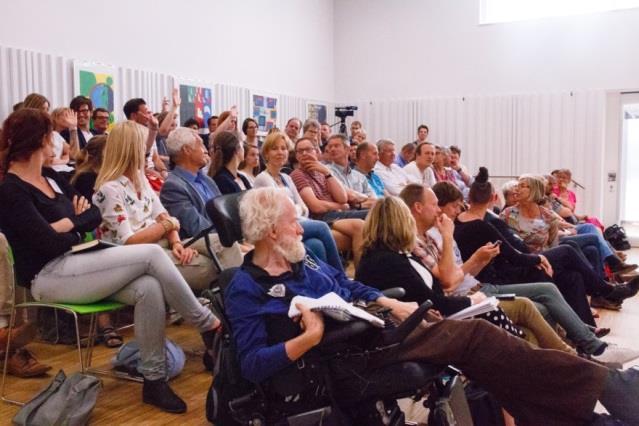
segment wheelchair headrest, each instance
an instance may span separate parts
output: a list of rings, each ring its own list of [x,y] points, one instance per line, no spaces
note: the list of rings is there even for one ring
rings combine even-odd
[[[206,205],[206,210],[219,236],[221,244],[226,247],[230,247],[236,242],[242,240],[241,224],[239,214],[239,203],[241,199],[246,191],[224,195],[215,198],[209,201]]]

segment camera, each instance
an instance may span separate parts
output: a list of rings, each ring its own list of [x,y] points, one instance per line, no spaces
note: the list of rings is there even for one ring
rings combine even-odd
[[[354,111],[358,110],[358,106],[344,106],[342,107],[335,107],[335,116],[338,117],[343,120],[347,117],[352,116],[354,116]]]

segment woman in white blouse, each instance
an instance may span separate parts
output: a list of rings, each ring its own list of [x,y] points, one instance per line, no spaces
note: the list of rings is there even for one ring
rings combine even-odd
[[[202,254],[206,254],[206,248],[199,242],[193,245],[196,249],[184,247],[178,233],[180,226],[178,219],[170,216],[144,176],[146,128],[132,121],[119,123],[110,133],[104,150],[102,167],[96,181],[96,192],[93,197],[94,203],[100,210],[103,219],[99,229],[102,240],[124,245],[153,243],[162,245],[170,256],[191,288],[199,290],[209,288],[212,277],[215,273],[212,260]]]
[[[338,232],[338,238],[342,237],[340,232],[330,229],[325,222],[314,220],[308,218],[309,210],[300,196],[290,176],[282,172],[282,168],[288,162],[289,154],[289,146],[284,133],[274,132],[268,135],[262,147],[262,154],[266,164],[266,169],[257,175],[253,186],[257,188],[271,186],[285,190],[295,205],[297,212],[298,220],[304,231],[303,238],[304,244],[318,257],[337,269],[342,270],[343,268],[334,236]],[[350,239],[342,249],[350,249]]]

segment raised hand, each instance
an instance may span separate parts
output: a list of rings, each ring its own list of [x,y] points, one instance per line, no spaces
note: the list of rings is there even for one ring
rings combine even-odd
[[[77,112],[69,109],[64,111],[61,117],[62,124],[67,128],[70,129],[76,129],[77,127]]]
[[[179,94],[179,90],[178,88],[174,88],[172,94],[172,104],[174,109],[178,109],[181,104],[181,99]]]

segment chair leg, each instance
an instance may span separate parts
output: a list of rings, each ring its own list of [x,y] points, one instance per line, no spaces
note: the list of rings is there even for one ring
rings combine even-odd
[[[15,304],[12,308],[11,313],[9,326],[7,343],[5,351],[5,356],[3,366],[2,380],[0,392],[0,398],[3,402],[21,406],[25,405],[25,403],[20,401],[10,399],[5,397],[5,389],[6,379],[11,342],[12,331],[15,326],[16,314],[17,309],[16,309]]]
[[[86,369],[84,361],[83,356],[81,345],[81,337],[79,327],[79,322],[77,314],[70,310],[68,312],[72,314],[74,318],[74,322],[76,335],[76,345],[78,353],[79,360],[81,368],[81,372],[84,373],[86,372]]]

